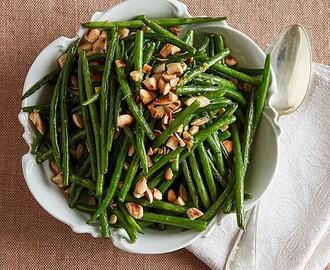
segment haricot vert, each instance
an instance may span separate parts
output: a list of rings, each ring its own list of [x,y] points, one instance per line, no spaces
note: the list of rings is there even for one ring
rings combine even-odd
[[[202,231],[220,210],[227,213],[236,210],[238,227],[243,228],[244,210],[244,200],[250,197],[243,192],[251,157],[251,151],[267,97],[270,80],[270,56],[267,54],[264,70],[251,67],[239,67],[239,62],[232,54],[223,36],[211,33],[204,35],[202,43],[198,43],[192,28],[182,33],[181,25],[219,21],[226,18],[172,18],[150,19],[143,15],[128,21],[112,22],[89,22],[82,25],[87,28],[83,37],[74,41],[65,54],[58,59],[59,67],[45,75],[25,92],[22,99],[28,98],[46,85],[44,91],[51,92],[51,99],[48,103],[29,106],[22,108],[36,128],[35,138],[31,150],[39,164],[48,160],[53,174],[52,180],[68,198],[68,206],[90,214],[89,224],[99,224],[102,237],[111,237],[112,229],[120,227],[125,229],[132,244],[136,241],[138,233],[143,233],[144,227],[161,228],[168,226]]]

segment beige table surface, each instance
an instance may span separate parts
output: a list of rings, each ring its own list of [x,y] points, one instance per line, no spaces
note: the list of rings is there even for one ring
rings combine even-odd
[[[0,269],[145,269],[208,269],[205,265],[187,251],[183,250],[163,255],[133,255],[118,250],[107,240],[95,239],[88,235],[79,235],[72,232],[69,227],[56,220],[42,210],[29,192],[23,178],[21,168],[21,156],[28,150],[21,136],[22,129],[17,120],[23,83],[29,67],[38,53],[51,41],[62,35],[73,36],[80,22],[87,20],[95,10],[103,10],[120,1],[103,0],[2,0],[0,4],[1,11],[0,28],[0,156]],[[314,61],[330,65],[330,0],[264,0],[260,1],[238,0],[185,0],[193,15],[227,16],[229,24],[249,35],[264,49],[279,31],[287,25],[295,23],[302,24],[308,32],[312,41]]]

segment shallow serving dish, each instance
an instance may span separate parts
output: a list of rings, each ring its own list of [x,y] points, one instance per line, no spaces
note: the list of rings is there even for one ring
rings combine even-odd
[[[253,198],[245,202],[246,209],[252,208],[265,192],[271,181],[276,168],[278,156],[278,138],[280,131],[277,121],[277,115],[271,105],[272,97],[277,90],[274,74],[272,74],[272,82],[269,96],[257,137],[246,187],[247,192],[251,194]],[[57,219],[70,226],[75,233],[88,233],[97,238],[100,233],[98,227],[86,224],[87,215],[76,210],[70,209],[63,195],[57,187],[50,181],[51,173],[48,166],[48,161],[38,166],[33,155],[27,152],[22,158],[23,173],[27,184],[31,192],[39,204],[50,214]],[[164,231],[145,230],[145,235],[140,234],[135,244],[130,244],[126,239],[126,234],[123,229],[113,229],[113,243],[120,249],[135,253],[146,253],[153,254],[169,252],[185,247],[200,237],[205,237],[216,225],[220,224],[223,215],[219,213],[203,232],[185,231],[178,229],[172,229]],[[99,21],[110,20],[114,21],[130,19],[138,15],[144,14],[150,17],[190,17],[185,5],[178,1],[172,0],[158,0],[156,5],[154,0],[130,0],[115,6],[103,12],[97,12],[92,16],[91,21]],[[226,44],[238,60],[240,67],[262,68],[266,54],[247,36],[229,26],[225,21],[219,23],[212,23],[193,27],[199,32],[211,32],[223,35]],[[72,39],[60,37],[48,45],[36,58],[27,75],[23,89],[23,93],[38,80],[50,71],[56,67],[56,59],[65,52],[69,45],[76,37]],[[30,148],[34,138],[33,127],[28,118],[28,113],[20,112],[19,120],[24,129],[23,137]],[[49,100],[46,91],[41,90],[34,95],[24,100],[21,106],[28,106]],[[84,29],[80,28],[77,34],[79,37],[83,35]]]

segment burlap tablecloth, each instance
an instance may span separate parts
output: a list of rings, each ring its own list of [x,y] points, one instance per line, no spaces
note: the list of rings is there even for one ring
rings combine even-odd
[[[75,234],[65,225],[51,217],[38,205],[29,192],[23,178],[21,168],[21,156],[28,150],[21,136],[23,130],[17,120],[17,115],[20,109],[20,98],[25,77],[29,67],[38,53],[50,42],[61,35],[73,36],[80,22],[87,20],[95,10],[103,10],[120,1],[107,0],[82,0],[78,1],[66,0],[2,0],[0,4],[1,11],[0,26],[0,149],[0,269],[159,269],[207,269],[207,267],[189,252],[184,250],[162,255],[136,255],[125,253],[114,248],[110,240],[95,239],[88,235]],[[193,15],[227,15],[229,24],[251,36],[264,49],[281,29],[290,24],[299,23],[305,27],[311,38],[313,49],[313,61],[330,64],[330,2],[326,0],[282,0],[278,1],[270,0],[247,1],[185,0]]]

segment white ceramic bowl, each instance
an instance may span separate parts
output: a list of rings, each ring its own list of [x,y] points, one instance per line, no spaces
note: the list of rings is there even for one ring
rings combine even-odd
[[[100,235],[99,228],[86,224],[87,215],[68,207],[66,200],[62,194],[50,180],[51,175],[47,161],[38,166],[33,155],[27,153],[22,158],[22,164],[25,180],[31,192],[40,205],[50,214],[57,219],[70,226],[75,233],[88,233],[95,237]],[[258,201],[269,185],[275,172],[278,156],[278,138],[280,131],[276,120],[277,115],[270,105],[269,101],[276,91],[276,85],[275,78],[272,73],[272,84],[270,88],[270,93],[255,145],[252,164],[245,190],[252,195],[252,199],[247,201],[245,205],[246,209],[250,208]],[[113,243],[120,249],[135,253],[146,253],[153,254],[169,252],[185,247],[200,237],[205,237],[214,227],[221,222],[222,215],[220,212],[204,232],[184,231],[173,229],[161,232],[147,229],[145,235],[139,235],[137,242],[133,245],[126,240],[126,234],[122,229],[114,230],[113,235]],[[96,12],[92,17],[92,21],[110,20],[114,21],[130,19],[138,15],[145,14],[150,17],[190,17],[185,5],[175,0],[130,0],[115,6],[103,12]],[[263,52],[249,37],[227,25],[226,21],[193,27],[200,31],[217,33],[223,35],[226,44],[237,58],[241,66],[247,67],[262,68],[265,57]],[[65,52],[69,45],[76,37],[72,39],[61,37],[51,43],[37,56],[26,77],[23,93],[32,85],[56,66],[56,59]],[[21,112],[18,119],[24,128],[23,137],[30,148],[34,138],[33,127],[28,118],[28,114]],[[47,90],[43,89],[22,102],[22,106],[33,105],[48,100]],[[80,28],[77,34],[80,38],[84,34],[84,29]]]

